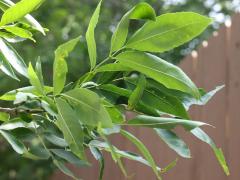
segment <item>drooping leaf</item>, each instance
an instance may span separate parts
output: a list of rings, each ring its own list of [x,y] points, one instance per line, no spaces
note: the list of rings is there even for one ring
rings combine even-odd
[[[19,81],[19,80],[15,74],[11,65],[2,53],[0,51],[0,68],[2,71],[4,73],[10,77],[14,79]]]
[[[31,32],[25,29],[15,26],[5,26],[4,29],[9,32],[17,36],[22,38],[29,39],[35,42],[35,41],[32,36],[33,36]]]
[[[39,93],[43,95],[45,94],[44,89],[44,84],[42,84],[42,83],[38,77],[34,69],[33,68],[31,63],[29,63],[28,72],[29,82],[30,80],[31,85],[33,85]]]
[[[75,89],[67,92],[61,95],[73,104],[71,104],[78,117],[79,121],[80,121],[84,124],[94,126],[96,127],[98,124],[98,122],[101,122],[103,127],[105,128],[112,127],[112,123],[111,118],[108,113],[105,107],[101,104],[100,97],[95,93],[94,92],[84,88],[77,88]]]
[[[26,150],[26,149],[23,143],[18,140],[17,139],[17,138],[13,136],[13,135],[6,131],[0,130],[0,134],[5,138],[15,151],[19,154],[23,154]]]
[[[44,85],[44,81],[43,76],[42,67],[40,57],[38,57],[35,67],[36,72],[37,76],[39,79],[41,84]]]
[[[100,168],[98,180],[102,180],[103,178],[103,176],[105,164],[103,155],[99,149],[95,147],[91,146],[90,147],[90,151],[93,155],[95,159],[99,161]]]
[[[53,79],[54,95],[56,95],[60,93],[63,89],[65,84],[66,79],[66,75],[68,71],[67,63],[66,62],[65,58],[67,58],[69,54],[74,48],[78,42],[79,41],[79,37],[76,38],[71,40],[59,46],[55,52],[55,57],[53,71]]]
[[[72,153],[69,151],[67,151],[63,149],[50,149],[51,151],[52,152],[57,156],[63,159],[72,164],[76,165],[80,167],[84,166],[88,166],[90,165],[89,163],[85,161],[80,159]]]
[[[118,24],[115,31],[114,32],[111,39],[111,48],[110,53],[118,50],[123,46],[126,40],[128,33],[129,23],[130,19],[140,19],[155,20],[156,15],[154,9],[148,4],[144,2],[140,3],[135,6],[124,15]]]
[[[26,0],[21,0],[21,1],[12,6],[4,12],[1,19],[0,26],[14,22],[22,18],[26,15],[39,7],[44,0],[30,0],[32,1]]]
[[[111,64],[107,64],[100,67],[96,69],[96,72],[104,72],[119,71],[131,71],[134,69],[121,65],[123,64],[117,63],[109,63]]]
[[[16,99],[17,92],[18,93],[20,92],[25,93],[29,93],[33,94],[37,96],[41,96],[41,95],[37,89],[35,88],[37,87],[31,86],[27,86],[29,87],[25,87],[10,91],[1,96],[0,95],[0,100],[11,101],[17,100]],[[44,86],[44,91],[47,93],[49,93],[53,91],[53,88],[48,86]]]
[[[20,128],[35,129],[33,128],[37,127],[39,126],[34,122],[32,122],[28,123],[24,121],[19,118],[15,118],[17,119],[12,119],[8,121],[7,121],[0,125],[0,130],[8,131]]]
[[[116,153],[121,157],[122,157],[135,161],[139,162],[150,167],[151,167],[150,163],[145,159],[141,156],[132,152],[127,151],[123,151],[118,149],[115,147],[114,148]],[[89,144],[90,148],[91,146],[96,147],[100,149],[104,149],[104,150],[109,152],[110,151],[109,146],[107,143],[96,140],[92,140]],[[156,167],[158,171],[162,170],[158,167]]]
[[[230,175],[229,169],[227,164],[223,153],[221,149],[222,148],[217,148],[217,147],[211,138],[200,128],[194,128],[196,129],[192,129],[191,132],[193,135],[202,141],[210,145],[211,149],[212,148],[219,163],[223,169],[226,175]]]
[[[45,133],[44,135],[46,136],[44,136],[46,140],[47,140],[53,144],[57,146],[66,148],[68,145],[64,138],[59,137],[51,133]]]
[[[141,52],[130,51],[126,51],[116,56],[116,58],[119,62],[119,63],[136,71],[138,71],[155,80],[167,87],[167,88],[179,90],[190,94],[197,98],[199,97],[199,92],[196,86],[195,85],[185,73],[178,67],[174,65],[169,63],[158,57],[153,55]]]
[[[181,119],[170,118],[162,117],[156,117],[144,115],[139,115],[134,118],[128,121],[128,125],[135,126],[140,126],[154,128],[168,129],[172,129],[176,127],[178,125],[182,126],[187,130],[191,130],[197,127],[205,125],[209,125],[208,124],[198,121],[187,120]]]
[[[151,154],[145,145],[138,139],[133,135],[130,133],[126,131],[122,130],[121,129],[121,134],[133,143],[138,149],[145,158],[148,161],[157,177],[159,178],[157,179],[161,179],[160,175],[158,171],[157,166]]]
[[[74,112],[68,103],[60,98],[57,98],[56,101],[57,106],[59,115],[58,114],[57,121],[58,122],[56,122],[63,134],[65,139],[73,153],[82,159],[85,159],[84,149],[83,145],[84,137],[84,132],[83,132],[81,123],[78,119]]]
[[[159,137],[172,149],[179,155],[182,157],[187,158],[191,158],[191,156],[190,151],[185,142],[181,139],[173,132],[172,131],[158,128],[155,128],[155,130]]]
[[[91,68],[92,70],[95,67],[96,63],[97,54],[95,38],[95,29],[98,22],[99,14],[100,14],[100,10],[102,2],[102,0],[100,0],[100,1],[91,18],[89,24],[86,34],[86,38],[88,49],[89,56]]]
[[[66,175],[74,179],[78,179],[80,178],[76,177],[72,171],[64,165],[64,163],[55,159],[54,158],[53,162],[59,169],[60,171],[61,169],[61,173],[62,172]]]
[[[177,13],[168,13],[157,17],[155,21],[149,21],[130,38],[126,45],[126,48],[131,48],[136,50],[154,52],[163,52],[174,48],[189,41],[203,32],[206,28],[212,21],[210,18],[201,15],[196,13],[190,12],[179,12]]]
[[[10,45],[5,42],[4,41],[4,40],[0,38],[0,50],[2,54],[9,63],[10,65],[11,63],[12,68],[14,68],[17,72],[26,77],[28,77],[27,72],[27,67],[24,61],[21,57],[14,49],[14,48],[10,46]]]

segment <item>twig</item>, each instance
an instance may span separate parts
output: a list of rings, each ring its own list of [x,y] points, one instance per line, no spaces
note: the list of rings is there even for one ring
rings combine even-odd
[[[45,112],[44,110],[40,109],[26,109],[10,108],[6,108],[0,107],[0,112],[4,112],[9,114],[13,116],[15,116],[21,113],[30,113],[28,114],[40,113]]]

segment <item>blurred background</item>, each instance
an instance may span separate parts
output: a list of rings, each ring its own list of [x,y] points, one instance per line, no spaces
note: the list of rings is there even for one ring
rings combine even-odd
[[[80,35],[84,35],[87,28],[90,17],[99,0],[53,0],[45,2],[33,15],[41,22],[41,24],[50,30],[45,37],[38,33],[36,37],[37,43],[33,43],[29,41],[13,45],[27,62],[35,61],[39,55],[43,63],[46,81],[50,84],[51,80],[53,57],[54,59],[54,51],[58,45],[70,39]],[[187,11],[191,11],[212,17],[215,20],[212,26],[207,29],[201,36],[182,46],[166,53],[158,55],[171,63],[178,64],[186,55],[196,53],[194,50],[205,40],[212,36],[213,32],[218,31],[218,28],[224,23],[229,24],[231,15],[240,11],[240,0],[145,0],[154,7],[158,15],[170,12]],[[49,179],[55,170],[53,166],[47,161],[40,161],[36,162],[22,158],[16,154],[0,139],[0,179],[36,180],[45,179]],[[100,17],[99,23],[96,30],[96,39],[98,46],[98,60],[100,61],[108,54],[111,36],[115,26],[122,16],[127,11],[138,2],[145,2],[142,0],[105,0],[103,6]],[[83,37],[82,41],[71,55],[68,62],[70,70],[68,76],[68,81],[73,81],[77,80],[79,76],[88,70],[89,66],[88,56],[86,44]],[[1,88],[0,90],[1,94],[11,89],[28,84],[24,78],[21,83],[15,82],[5,76],[0,71]],[[131,25],[132,32],[139,24],[132,20]]]

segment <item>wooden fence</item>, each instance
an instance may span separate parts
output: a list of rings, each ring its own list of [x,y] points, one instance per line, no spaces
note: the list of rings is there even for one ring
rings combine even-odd
[[[192,108],[190,111],[192,119],[199,120],[209,123],[217,128],[204,128],[208,133],[223,150],[230,168],[231,175],[226,177],[219,166],[211,149],[206,145],[185,132],[181,129],[177,129],[189,146],[192,151],[192,159],[184,159],[179,157],[177,166],[162,177],[166,180],[240,180],[240,15],[238,14],[232,18],[232,25],[224,26],[217,32],[195,52],[187,57],[180,65],[183,69],[193,80],[198,86],[208,90],[214,89],[215,86],[224,84],[227,86],[213,98],[206,106],[202,107],[197,106]],[[133,133],[142,140],[150,150],[159,165],[163,167],[175,159],[178,156],[171,150],[149,129],[143,129],[132,130]],[[150,168],[134,162],[123,160],[131,180],[152,180],[156,179]],[[117,166],[112,162],[110,157],[107,154],[107,159],[104,178],[106,180],[122,180],[126,179],[122,174]],[[80,170],[73,168],[76,174],[86,180],[97,180],[98,172],[98,164],[93,160],[93,167]],[[129,150],[136,150],[131,144],[121,137],[113,137],[112,142],[122,149]],[[63,180],[68,178],[58,172],[54,175],[53,179],[59,179]]]

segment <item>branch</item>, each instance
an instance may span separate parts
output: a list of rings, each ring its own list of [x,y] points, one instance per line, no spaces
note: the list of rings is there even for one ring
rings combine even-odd
[[[44,110],[40,109],[24,109],[10,108],[6,108],[0,107],[0,112],[4,112],[9,114],[13,116],[15,116],[21,113],[30,113],[28,114],[40,113],[45,112]]]

